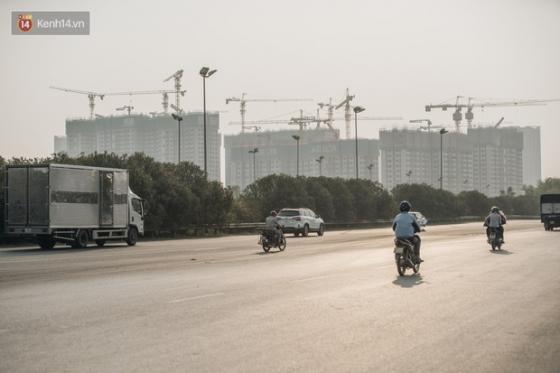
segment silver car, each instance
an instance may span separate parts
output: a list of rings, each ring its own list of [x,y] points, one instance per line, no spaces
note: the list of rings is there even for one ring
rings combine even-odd
[[[278,221],[284,233],[292,233],[296,236],[302,235],[307,237],[309,232],[316,232],[318,236],[323,236],[325,229],[325,224],[322,218],[316,214],[311,210],[307,208],[283,208],[278,215]]]
[[[418,212],[412,212],[412,211],[408,213],[414,216],[415,216],[417,222],[420,227],[424,227],[427,225],[428,221],[427,219],[422,213]]]

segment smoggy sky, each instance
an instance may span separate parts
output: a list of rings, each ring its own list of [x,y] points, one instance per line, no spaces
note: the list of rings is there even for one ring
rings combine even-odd
[[[380,127],[404,126],[409,119],[430,118],[436,124],[451,125],[451,112],[424,112],[424,105],[449,100],[458,95],[471,96],[487,100],[536,99],[560,98],[560,0],[518,1],[514,0],[460,1],[341,1],[337,2],[296,0],[271,1],[179,0],[141,1],[4,1],[0,2],[0,156],[45,156],[53,151],[53,135],[64,134],[65,118],[88,116],[87,97],[49,89],[50,85],[103,92],[137,90],[173,89],[172,82],[161,82],[178,69],[184,69],[183,85],[187,92],[183,100],[185,110],[199,110],[202,106],[202,83],[197,71],[204,65],[220,70],[206,82],[208,109],[228,111],[221,114],[221,131],[225,134],[238,132],[240,128],[227,123],[240,120],[238,103],[226,105],[225,98],[246,93],[253,98],[313,98],[314,102],[288,103],[248,103],[247,120],[289,116],[300,108],[313,115],[317,102],[328,100],[341,101],[347,86],[355,96],[355,104],[366,107],[365,116],[403,116],[407,121],[360,122],[359,135],[376,138]],[[475,121],[488,126],[503,116],[507,125],[541,125],[543,177],[560,177],[560,101],[545,106],[475,109]],[[91,11],[91,32],[89,36],[11,36],[11,11]],[[97,104],[96,112],[105,115],[116,114],[115,107],[131,104],[142,112],[161,110],[161,96],[108,97]]]

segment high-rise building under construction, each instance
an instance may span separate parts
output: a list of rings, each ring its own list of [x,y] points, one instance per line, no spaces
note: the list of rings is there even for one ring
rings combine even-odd
[[[390,190],[397,185],[409,183],[427,184],[438,188],[440,184],[440,174],[443,170],[442,184],[444,189],[457,193],[463,190],[471,190],[473,181],[472,174],[473,170],[472,151],[467,135],[459,133],[448,133],[444,135],[443,148],[441,148],[441,135],[436,131],[429,133],[418,130],[404,129],[380,130],[381,170],[381,181],[385,187]],[[443,169],[441,165],[440,159],[443,159]]]
[[[398,129],[380,131],[381,167],[381,181],[387,189],[391,189],[398,184],[409,183],[423,183],[439,188],[441,176],[443,189],[456,193],[463,191],[476,190],[490,196],[496,196],[509,190],[515,193],[520,193],[524,183],[524,174],[529,167],[539,171],[530,178],[534,184],[540,177],[540,137],[534,128],[520,127],[479,127],[468,129],[467,133],[450,132],[442,135],[437,131],[429,133],[418,130]]]
[[[226,171],[226,186],[238,186],[242,190],[256,179],[273,174],[279,174],[309,176],[339,177],[348,179],[356,177],[355,158],[355,139],[338,140],[338,131],[318,128],[307,130],[288,130],[246,133],[235,135],[224,136]],[[378,181],[378,140],[366,139],[358,139],[358,177]],[[299,136],[299,146],[297,141],[293,136]]]
[[[67,151],[70,156],[76,156],[98,152],[105,152],[130,155],[138,152],[142,152],[160,162],[177,163],[179,151],[179,137],[178,122],[165,113],[151,116],[133,114],[129,116],[118,116],[102,117],[94,119],[67,119],[66,124],[66,131]],[[182,113],[180,144],[181,161],[189,161],[204,169],[204,134],[203,123],[204,117],[202,112]],[[219,113],[211,112],[207,114],[207,168],[209,180],[220,180],[220,159],[221,137],[219,130]]]

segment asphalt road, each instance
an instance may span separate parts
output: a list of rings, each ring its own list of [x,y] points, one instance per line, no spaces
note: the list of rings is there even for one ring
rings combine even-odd
[[[425,259],[420,275],[398,277],[393,257],[390,229],[327,232],[324,237],[289,238],[286,252],[262,254],[255,236],[140,242],[135,248],[119,245],[81,250],[61,248],[48,251],[32,248],[0,248],[0,372],[123,371],[262,372],[560,372],[560,231],[546,232],[537,221],[511,221],[507,226],[505,251],[493,253],[489,250],[480,223],[429,227],[423,234],[422,255]]]

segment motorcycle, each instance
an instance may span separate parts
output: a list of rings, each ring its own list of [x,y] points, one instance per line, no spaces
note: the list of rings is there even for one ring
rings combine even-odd
[[[277,248],[281,251],[284,251],[287,245],[287,243],[284,234],[280,231],[278,237],[273,230],[263,230],[261,233],[258,244],[261,245],[264,252],[267,253],[269,252],[271,248]]]
[[[492,246],[492,250],[501,250],[501,245],[503,244],[503,240],[500,236],[500,232],[499,232],[498,228],[490,228],[488,239],[488,243]]]
[[[395,245],[394,250],[395,258],[398,274],[403,277],[405,273],[408,268],[411,268],[415,274],[418,273],[420,266],[420,261],[417,257],[414,252],[414,245],[411,241],[402,239],[395,239],[394,241]]]

